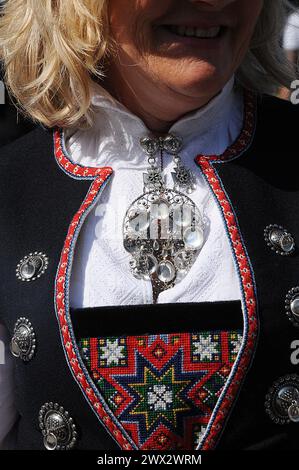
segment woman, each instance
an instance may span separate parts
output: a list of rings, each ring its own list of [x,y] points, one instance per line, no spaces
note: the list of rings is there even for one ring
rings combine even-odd
[[[16,449],[228,449],[295,448],[297,442],[299,379],[290,347],[298,325],[297,259],[299,183],[290,160],[296,156],[297,107],[264,94],[282,85],[289,87],[294,78],[279,43],[287,2],[264,0],[166,0],[160,3],[153,0],[70,0],[67,11],[63,1],[7,0],[0,25],[0,48],[6,71],[6,85],[24,111],[43,126],[1,150],[1,316],[3,336],[12,338],[6,364],[1,369],[1,438]]]

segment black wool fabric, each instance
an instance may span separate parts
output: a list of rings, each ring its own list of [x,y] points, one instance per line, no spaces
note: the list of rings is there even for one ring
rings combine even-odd
[[[74,419],[79,429],[77,449],[117,449],[118,445],[101,425],[74,379],[66,360],[54,308],[55,278],[63,245],[70,222],[87,194],[92,181],[75,179],[64,173],[54,160],[53,133],[39,127],[12,143],[0,148],[0,320],[6,324],[11,336],[18,317],[25,316],[33,323],[37,339],[37,352],[33,360],[27,363],[15,358],[16,404],[20,417],[17,426],[17,449],[44,449],[42,436],[38,426],[38,413],[43,404],[50,401],[62,404]],[[228,198],[232,204],[251,263],[255,279],[258,304],[259,328],[258,345],[250,368],[218,442],[217,449],[296,449],[298,445],[299,425],[276,425],[265,412],[264,405],[266,393],[275,380],[290,373],[297,373],[297,367],[290,362],[290,343],[298,337],[298,330],[289,322],[284,309],[285,296],[290,289],[298,285],[299,239],[299,181],[296,168],[298,153],[297,131],[299,108],[271,97],[264,96],[258,100],[257,129],[251,146],[239,157],[228,162],[214,164]],[[264,239],[264,228],[270,224],[281,224],[293,235],[297,243],[297,250],[293,256],[282,257],[270,250]],[[229,329],[232,322],[228,312],[220,302],[215,310],[208,305],[184,306],[182,319],[177,308],[174,318],[174,327],[179,326],[188,312],[204,311],[202,327],[207,325],[214,329]],[[33,251],[45,252],[49,258],[49,268],[38,281],[23,283],[16,278],[16,267],[21,258]],[[154,306],[141,307],[145,315],[144,328],[148,330],[147,317],[158,312]],[[73,314],[74,325],[78,336],[81,328],[88,328],[88,321],[76,321]],[[166,306],[160,325],[162,331],[167,325]],[[234,311],[238,322],[240,318],[240,305],[234,305]],[[159,322],[155,315],[155,331],[159,332]],[[131,311],[128,307],[124,312],[128,319]],[[103,324],[110,332],[113,324]],[[92,325],[97,323],[89,311]],[[114,315],[119,315],[118,307],[114,307]],[[115,325],[118,333],[120,325]]]

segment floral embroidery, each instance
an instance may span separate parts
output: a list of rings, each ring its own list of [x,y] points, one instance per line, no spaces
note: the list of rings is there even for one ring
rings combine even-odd
[[[193,361],[206,361],[210,362],[219,360],[219,350],[220,346],[219,342],[220,338],[219,335],[214,335],[207,333],[205,334],[193,335],[192,341],[193,357]]]

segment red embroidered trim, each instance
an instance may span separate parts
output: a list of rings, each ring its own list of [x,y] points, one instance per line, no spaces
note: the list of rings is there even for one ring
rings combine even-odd
[[[236,220],[231,206],[222,187],[219,179],[211,163],[218,161],[221,162],[228,161],[239,156],[249,145],[253,136],[256,120],[256,94],[245,90],[244,95],[244,122],[242,130],[237,140],[220,155],[198,155],[195,160],[200,166],[221,206],[228,230],[229,235],[237,261],[241,278],[247,310],[246,317],[248,328],[247,342],[236,370],[223,399],[208,433],[205,438],[202,450],[209,450],[214,448],[216,443],[240,386],[245,376],[254,352],[258,328],[254,283],[249,261],[247,255],[241,236],[238,230]]]
[[[239,389],[242,381],[245,376],[255,349],[255,344],[257,335],[258,327],[256,307],[257,303],[256,301],[253,276],[251,270],[249,260],[240,234],[238,230],[237,223],[232,208],[222,187],[219,179],[212,165],[206,157],[200,155],[195,159],[201,168],[221,206],[228,230],[229,235],[237,261],[241,278],[247,311],[246,312],[246,320],[248,327],[248,332],[247,341],[239,362],[233,377],[218,410],[211,427],[205,439],[202,450],[210,450],[215,446],[220,432]]]
[[[65,352],[70,366],[76,379],[80,385],[86,397],[104,424],[114,437],[122,449],[132,451],[133,447],[123,435],[121,431],[115,424],[107,413],[89,384],[85,374],[78,361],[74,348],[66,316],[65,297],[65,285],[67,269],[70,253],[70,248],[74,235],[83,215],[94,201],[102,185],[112,173],[112,168],[108,167],[96,168],[91,168],[81,167],[72,163],[63,152],[60,131],[55,131],[54,135],[55,149],[55,156],[59,165],[67,172],[76,176],[91,177],[95,178],[84,201],[79,210],[73,218],[68,230],[59,265],[56,281],[56,309],[60,326]]]
[[[55,158],[60,167],[66,172],[79,178],[81,177],[86,178],[92,178],[99,177],[100,181],[102,178],[102,184],[104,181],[114,170],[110,167],[100,167],[102,168],[94,167],[84,167],[73,163],[68,157],[65,153],[62,144],[62,132],[58,129],[54,131]]]
[[[244,91],[244,120],[242,129],[240,134],[235,142],[225,150],[223,154],[217,155],[205,155],[201,154],[197,156],[197,160],[200,157],[204,157],[207,159],[214,161],[227,161],[236,157],[240,155],[249,145],[252,139],[254,131],[256,119],[256,95],[249,91]]]

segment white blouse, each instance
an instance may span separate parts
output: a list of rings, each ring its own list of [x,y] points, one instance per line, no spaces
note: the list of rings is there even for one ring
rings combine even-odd
[[[299,51],[299,11],[296,11],[289,16],[286,27],[285,28],[283,39],[283,46],[286,50],[291,51]]]
[[[128,208],[133,201],[143,193],[143,174],[148,167],[147,158],[140,146],[140,138],[150,133],[144,123],[99,86],[96,84],[92,101],[96,112],[95,126],[87,131],[77,131],[68,137],[67,142],[68,151],[73,161],[84,166],[111,166],[114,172],[103,192],[97,205],[90,213],[81,231],[77,244],[72,271],[70,299],[72,307],[77,308],[113,305],[148,304],[153,303],[151,280],[138,280],[130,273],[129,262],[132,256],[123,248],[122,223]],[[185,115],[170,128],[169,132],[181,137],[183,141],[183,147],[180,155],[184,164],[194,172],[197,182],[197,189],[189,196],[201,211],[206,221],[207,227],[204,245],[189,273],[172,288],[161,292],[158,298],[158,303],[180,302],[196,302],[241,299],[239,283],[222,217],[216,202],[194,159],[199,154],[220,154],[237,138],[242,126],[243,106],[242,93],[234,89],[233,77],[219,95],[203,108]],[[172,187],[172,173],[174,165],[172,157],[164,152],[163,165],[167,183]]]
[[[82,228],[77,242],[72,270],[71,287],[71,306],[75,308],[115,305],[144,304],[152,303],[152,290],[150,281],[135,279],[129,269],[130,254],[125,251],[122,241],[122,224],[125,213],[131,202],[143,193],[143,174],[147,167],[147,158],[141,149],[139,142],[140,138],[150,133],[143,122],[115,99],[98,84],[94,84],[92,100],[95,111],[95,123],[91,129],[66,132],[66,143],[71,160],[84,166],[111,166],[114,171],[103,192],[97,205],[89,214]],[[207,228],[203,247],[189,273],[172,288],[160,293],[157,303],[182,302],[194,302],[241,299],[239,282],[228,238],[220,210],[194,159],[199,154],[221,154],[237,137],[242,128],[243,118],[243,105],[242,92],[234,86],[233,77],[218,95],[201,109],[187,114],[176,122],[169,131],[183,138],[183,147],[180,155],[184,164],[193,171],[196,177],[197,187],[190,197],[202,212],[207,222]],[[13,442],[12,428],[16,418],[16,412],[13,402],[13,362],[7,352],[5,364],[0,364],[0,446],[6,441]],[[170,155],[164,154],[163,161],[167,183],[172,186],[171,172],[174,164]],[[9,341],[4,326],[0,324],[0,341],[7,346]]]

